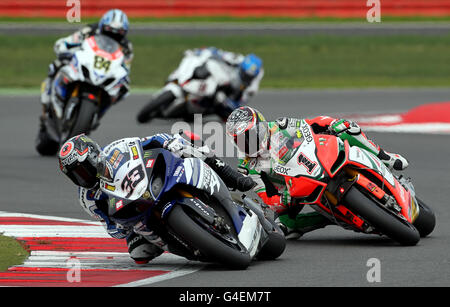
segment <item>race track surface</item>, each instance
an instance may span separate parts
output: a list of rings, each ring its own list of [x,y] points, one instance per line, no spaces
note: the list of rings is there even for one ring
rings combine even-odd
[[[400,247],[383,237],[363,235],[343,230],[334,225],[308,234],[297,241],[289,241],[285,252],[279,260],[268,262],[256,262],[246,271],[226,271],[214,265],[207,265],[198,272],[154,284],[151,286],[282,286],[450,286],[450,213],[447,191],[450,184],[450,164],[448,160],[450,153],[449,135],[377,133],[369,131],[368,136],[376,141],[386,150],[403,154],[409,159],[410,165],[405,174],[413,178],[418,195],[435,210],[437,217],[437,227],[430,237],[422,240],[414,247]],[[0,100],[3,110],[0,115],[0,163],[1,175],[0,180],[1,192],[0,211],[15,212],[87,219],[87,215],[77,203],[75,187],[59,171],[56,157],[40,157],[34,149],[34,140],[37,130],[40,107],[37,95],[18,97],[0,96]],[[311,117],[318,115],[367,114],[403,112],[424,103],[450,100],[450,89],[392,89],[380,90],[268,91],[261,91],[251,103],[266,115],[267,119],[274,119],[279,116]],[[102,145],[122,137],[150,135],[159,132],[170,132],[172,122],[158,120],[149,125],[138,125],[135,120],[136,113],[147,101],[149,97],[144,95],[132,95],[127,100],[112,108],[104,117],[99,129],[90,135]],[[381,266],[381,283],[369,283],[365,277],[369,269],[366,262],[371,258],[379,258]],[[226,160],[234,163],[235,158]]]

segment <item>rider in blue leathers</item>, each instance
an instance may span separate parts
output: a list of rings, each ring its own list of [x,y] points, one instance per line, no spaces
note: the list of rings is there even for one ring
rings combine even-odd
[[[49,116],[48,112],[50,101],[50,97],[51,85],[58,70],[65,65],[70,62],[74,53],[79,50],[84,40],[94,35],[102,34],[111,38],[119,44],[124,55],[124,66],[129,70],[131,67],[131,63],[134,56],[133,51],[133,47],[127,36],[129,28],[129,22],[126,14],[122,11],[118,9],[111,9],[104,14],[98,23],[91,24],[87,25],[69,36],[58,39],[55,43],[54,50],[57,58],[50,64],[47,77],[42,83],[41,103],[44,111],[40,117],[40,133],[44,133],[45,129],[44,121],[47,116]],[[124,99],[128,94],[128,87],[123,87],[117,98],[116,103]]]
[[[212,168],[222,179],[229,188],[247,191],[253,187],[254,183],[249,177],[244,176],[219,159],[205,147],[200,148],[187,141],[181,135],[157,134],[144,138],[125,138],[113,142],[102,149],[96,142],[84,135],[79,135],[70,139],[62,146],[58,156],[61,170],[68,177],[79,187],[78,194],[80,205],[93,218],[102,221],[109,235],[118,239],[126,239],[130,256],[137,264],[145,264],[162,253],[164,242],[156,235],[146,229],[145,236],[134,228],[126,229],[116,224],[109,219],[107,213],[108,202],[107,187],[99,186],[99,177],[104,178],[113,165],[120,162],[120,153],[127,152],[126,146],[130,141],[141,145],[144,150],[159,148],[165,148],[180,157],[194,156],[200,158]]]

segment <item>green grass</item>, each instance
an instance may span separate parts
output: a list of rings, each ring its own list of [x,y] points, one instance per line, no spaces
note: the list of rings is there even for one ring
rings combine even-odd
[[[28,257],[29,253],[23,249],[19,242],[13,238],[7,237],[0,235],[0,272],[6,271],[10,267],[15,265],[22,264],[24,260]]]
[[[450,36],[423,36],[417,35],[387,36],[218,36],[131,36],[135,51],[135,57],[132,68],[131,77],[133,87],[160,87],[171,71],[176,68],[185,49],[211,45],[236,52],[257,54],[264,60],[265,76],[261,84],[263,88],[330,88],[359,87],[409,87],[450,86]],[[32,36],[22,35],[14,36],[0,35],[0,58],[4,59],[0,76],[0,87],[19,88],[37,87],[45,76],[48,64],[54,59],[52,46],[58,36]]]

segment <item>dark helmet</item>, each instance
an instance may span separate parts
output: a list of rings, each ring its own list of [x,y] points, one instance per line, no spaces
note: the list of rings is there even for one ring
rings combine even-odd
[[[263,64],[261,59],[255,55],[254,54],[250,54],[246,56],[242,62],[239,67],[239,74],[240,78],[244,84],[249,85],[252,81],[260,72]]]
[[[101,33],[106,35],[114,39],[119,42],[125,37],[128,31],[129,27],[129,22],[126,14],[122,10],[118,9],[111,9],[103,15],[98,25]]]
[[[102,163],[100,163],[103,157],[101,149],[99,145],[91,139],[85,135],[82,134],[71,138],[63,144],[58,154],[60,169],[78,186],[86,188],[94,188],[98,182],[98,178],[99,168]]]
[[[247,156],[254,157],[258,156],[263,150],[267,149],[268,145],[269,132],[267,123],[262,113],[255,109],[247,106],[244,106],[234,110],[229,116],[226,123],[226,132],[233,140],[233,142],[240,152],[246,154]]]

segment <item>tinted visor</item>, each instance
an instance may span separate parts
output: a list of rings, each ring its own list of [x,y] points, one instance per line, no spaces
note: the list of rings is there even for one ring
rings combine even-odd
[[[77,185],[86,188],[92,188],[96,185],[97,181],[96,175],[98,170],[93,166],[86,160],[85,161],[78,163],[67,172],[67,176]]]
[[[267,137],[267,128],[266,123],[260,122],[250,129],[239,135],[234,135],[234,143],[239,150],[241,152],[251,157],[257,156],[258,153],[263,149],[262,147]]]
[[[97,172],[99,175],[99,177],[106,181],[112,181],[112,168],[106,159],[106,158],[102,152],[100,154],[100,159],[98,159]]]
[[[244,84],[247,86],[251,83],[255,76],[247,74],[243,69],[240,69],[239,71],[239,75],[242,82]]]

